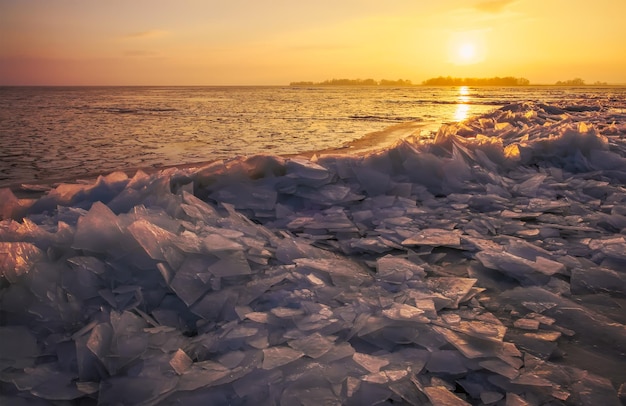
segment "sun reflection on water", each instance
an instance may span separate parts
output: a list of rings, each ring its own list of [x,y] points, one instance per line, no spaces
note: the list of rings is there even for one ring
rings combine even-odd
[[[456,110],[454,114],[454,121],[462,121],[468,118],[470,106],[469,105],[470,99],[468,86],[461,86],[459,89],[459,95],[457,99],[457,105]]]

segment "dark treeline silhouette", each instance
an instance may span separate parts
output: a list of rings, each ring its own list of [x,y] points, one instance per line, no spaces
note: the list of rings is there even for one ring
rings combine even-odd
[[[585,81],[580,78],[576,78],[574,79],[563,81],[557,81],[554,85],[561,86],[583,86],[585,85]]]
[[[525,78],[517,78],[509,76],[505,77],[479,78],[459,78],[447,76],[447,77],[440,76],[438,77],[429,79],[422,82],[422,85],[433,86],[525,86],[530,84],[529,80]]]
[[[412,86],[412,82],[409,80],[400,79],[396,80],[381,79],[379,82],[373,79],[332,79],[319,82],[306,81],[292,82],[291,81],[290,86]]]
[[[583,86],[587,85],[583,79],[579,78],[574,78],[574,79],[563,81],[558,81],[554,84],[557,86]],[[598,86],[602,86],[607,85],[609,84],[606,82],[597,81],[592,84]]]

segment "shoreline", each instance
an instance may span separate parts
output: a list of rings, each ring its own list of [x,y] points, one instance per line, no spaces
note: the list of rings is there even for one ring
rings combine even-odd
[[[370,153],[388,148],[397,142],[427,127],[429,123],[418,121],[412,121],[393,125],[381,130],[368,133],[361,137],[338,147],[319,150],[312,150],[299,153],[276,155],[285,158],[303,157],[309,159],[316,155],[358,155]],[[172,168],[186,169],[204,167],[220,160],[213,160],[149,167],[121,168],[112,172],[100,173],[89,173],[79,176],[73,176],[29,182],[16,182],[1,186],[0,188],[8,188],[18,198],[38,198],[60,184],[67,183],[78,183],[94,181],[100,176],[105,176],[114,172],[122,172],[131,177],[138,171],[142,171],[148,174],[152,174]],[[245,155],[235,155],[227,160],[236,159]],[[247,156],[264,155],[260,153]]]

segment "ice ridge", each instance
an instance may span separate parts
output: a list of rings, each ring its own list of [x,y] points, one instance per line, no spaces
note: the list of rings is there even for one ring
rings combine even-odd
[[[151,174],[138,171],[132,178],[119,171],[90,182],[58,185],[39,198],[19,199],[7,188],[0,193],[0,403],[15,404],[322,404],[472,404],[527,405],[552,404],[617,405],[626,398],[626,318],[622,312],[626,302],[626,115],[600,108],[519,103],[441,129],[432,137],[412,136],[387,149],[361,156],[323,155],[312,159],[259,156],[220,161],[197,168],[174,168]]]

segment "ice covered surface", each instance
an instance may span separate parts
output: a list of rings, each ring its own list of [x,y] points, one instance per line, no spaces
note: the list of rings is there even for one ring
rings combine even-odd
[[[0,288],[0,403],[163,404],[476,404],[523,405],[554,404],[617,405],[624,398],[626,375],[626,208],[626,116],[604,109],[520,103],[444,128],[432,139],[409,138],[392,148],[365,156],[319,156],[312,160],[259,156],[222,161],[201,168],[168,170],[154,175],[113,173],[92,183],[62,184],[38,199],[18,199],[8,189],[0,190]]]

